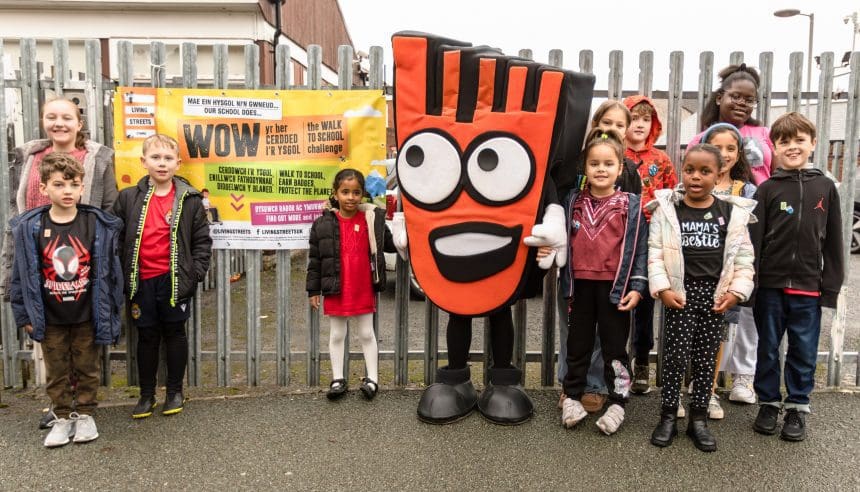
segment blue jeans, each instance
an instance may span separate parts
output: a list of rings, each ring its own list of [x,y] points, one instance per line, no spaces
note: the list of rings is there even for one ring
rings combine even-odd
[[[567,373],[567,365],[566,361],[567,353],[567,341],[569,329],[568,324],[568,302],[559,288],[557,298],[558,321],[559,333],[559,350],[557,380],[562,384]],[[591,361],[587,375],[585,393],[591,393],[608,394],[608,390],[605,384],[603,362],[599,334],[596,333],[594,346],[592,354]]]
[[[760,403],[778,406],[783,401],[780,389],[779,345],[784,333],[788,335],[788,347],[784,367],[785,373],[784,377],[787,395],[784,401],[785,408],[794,408],[800,411],[809,412],[809,396],[814,387],[814,380],[820,331],[821,311],[818,298],[809,296],[785,294],[782,289],[762,288],[757,292],[754,310],[754,316],[758,334],[757,360],[754,384]]]

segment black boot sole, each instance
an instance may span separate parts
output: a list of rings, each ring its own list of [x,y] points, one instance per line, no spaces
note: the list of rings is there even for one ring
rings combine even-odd
[[[670,446],[674,440],[677,435],[677,430],[671,436],[669,440],[662,441],[664,440],[654,439],[653,436],[650,440],[650,443],[655,446],[663,448]]]
[[[790,442],[800,442],[805,440],[806,439],[806,435],[805,434],[801,436],[794,436],[788,435],[781,433],[780,435],[780,439]]]
[[[435,425],[443,425],[452,424],[464,419],[470,416],[474,412],[475,408],[473,408],[463,415],[459,415],[448,418],[442,419],[434,419],[424,416],[419,413],[417,416],[418,420],[424,423]]]
[[[712,445],[706,445],[698,441],[692,433],[687,432],[688,437],[692,440],[695,447],[699,450],[705,452],[715,452],[717,449],[716,444]]]
[[[756,424],[754,424],[754,431],[760,434],[765,435],[774,435],[778,432],[777,431],[776,427],[770,428],[765,428],[760,426]]]

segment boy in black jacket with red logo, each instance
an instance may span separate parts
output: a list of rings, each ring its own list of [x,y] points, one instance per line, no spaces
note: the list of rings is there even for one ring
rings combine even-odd
[[[175,175],[180,163],[178,144],[172,137],[156,133],[143,141],[141,163],[148,173],[134,186],[123,189],[114,205],[114,213],[125,222],[119,243],[126,280],[125,288],[138,338],[138,371],[140,383],[140,398],[132,413],[133,418],[149,418],[156,405],[155,389],[160,347],[163,340],[167,357],[167,394],[161,414],[170,415],[182,412],[184,405],[183,382],[188,354],[188,344],[185,327],[190,314],[191,300],[209,268],[212,241],[201,194],[184,179]]]
[[[761,405],[753,428],[758,432],[769,435],[776,434],[778,414],[783,407],[786,412],[780,437],[789,441],[805,440],[806,415],[810,412],[809,396],[813,389],[819,338],[822,306],[834,308],[844,277],[844,260],[839,196],[832,180],[821,171],[810,167],[808,159],[816,144],[816,131],[813,123],[799,113],[791,112],[779,117],[772,126],[770,137],[775,145],[775,158],[780,166],[769,179],[760,185],[754,197],[758,202],[755,212],[758,222],[749,226],[756,256],[757,292],[754,305],[754,315],[759,337],[754,387]],[[788,348],[785,364],[785,383],[787,395],[783,402],[780,390],[779,344],[788,331]]]

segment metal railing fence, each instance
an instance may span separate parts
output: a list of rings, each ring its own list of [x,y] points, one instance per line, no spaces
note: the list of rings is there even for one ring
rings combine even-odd
[[[195,297],[189,328],[188,384],[228,386],[237,383],[233,374],[235,363],[245,362],[245,385],[272,383],[283,386],[293,383],[290,369],[305,364],[307,386],[319,386],[321,361],[329,358],[320,348],[320,315],[307,307],[305,292],[292,290],[293,250],[276,250],[273,285],[261,285],[263,251],[217,250],[213,252],[213,267]],[[228,80],[227,45],[213,45],[214,71],[203,85],[196,70],[197,44],[182,43],[182,80],[166,79],[164,42],[150,43],[150,79],[134,80],[133,43],[120,41],[117,52],[117,81],[102,78],[100,41],[85,40],[85,66],[77,78],[71,76],[69,40],[53,39],[53,69],[48,73],[36,58],[36,39],[17,39],[19,64],[12,78],[0,77],[0,169],[9,169],[8,91],[16,91],[22,104],[19,123],[24,142],[40,136],[39,110],[49,91],[61,96],[74,92],[83,94],[86,124],[94,140],[111,145],[113,133],[112,95],[115,83],[121,86],[244,88],[286,90],[297,88],[323,90],[320,46],[308,46],[307,86],[292,86],[290,46],[278,45],[275,54],[275,85],[261,87],[258,45],[245,46],[245,78],[242,83]],[[814,160],[816,168],[828,168],[839,177],[846,256],[850,248],[854,187],[857,165],[860,86],[860,52],[852,52],[843,141],[829,149],[834,68],[832,51],[820,54],[819,92],[801,93],[803,53],[790,53],[787,92],[772,92],[774,52],[764,52],[757,59],[762,82],[756,116],[767,125],[773,100],[786,100],[787,111],[800,110],[803,98],[817,101],[815,119],[819,134]],[[698,74],[684,74],[684,51],[670,52],[668,89],[654,90],[654,52],[639,52],[638,90],[623,90],[623,51],[609,53],[609,75],[606,89],[598,88],[596,97],[618,98],[637,93],[667,100],[666,151],[677,167],[682,154],[681,129],[684,100],[695,100],[701,109],[714,86],[714,52],[700,52]],[[438,363],[448,356],[439,350],[439,310],[429,302],[424,303],[424,337],[422,350],[409,350],[409,265],[397,258],[392,350],[380,350],[380,360],[394,360],[394,381],[381,381],[399,386],[410,384],[409,361],[423,360],[423,383],[432,383]],[[529,323],[525,300],[513,307],[516,331],[514,363],[525,369],[527,362],[539,364],[541,385],[554,385],[557,352],[556,275],[552,272],[545,277],[541,321]],[[22,384],[18,363],[39,358],[14,324],[8,303],[1,303],[3,384],[8,387]],[[827,383],[832,386],[842,386],[844,363],[858,361],[857,351],[844,351],[848,286],[844,286],[831,325],[829,351],[819,352],[819,360],[827,364]],[[137,385],[135,334],[127,321],[124,325],[125,350],[104,350],[103,384],[111,384],[112,360],[126,360],[126,384]],[[338,89],[352,89],[354,55],[351,46],[339,47]],[[385,90],[382,47],[371,47],[369,88]],[[264,329],[261,314],[261,292],[275,290],[276,321]],[[10,173],[0,171],[0,224],[9,220]],[[245,310],[245,347],[232,340],[233,308]],[[243,305],[233,307],[231,276],[236,272],[245,272]],[[592,73],[594,56],[592,50],[581,50],[576,70]],[[540,329],[540,351],[527,351],[526,330]],[[307,330],[306,350],[292,351],[292,335]],[[683,91],[684,75],[698,77],[698,91]],[[550,50],[549,64],[563,67],[562,50]],[[263,362],[275,361],[274,375],[267,378],[262,373]],[[6,74],[10,67],[4,67],[4,40],[0,37],[0,74]],[[473,352],[472,361],[486,361],[484,354],[489,353],[485,335],[485,349]],[[205,307],[204,290],[214,289],[214,307]],[[209,328],[214,327],[214,349],[204,349]],[[741,52],[730,53],[730,63],[740,63],[746,56]],[[212,382],[204,381],[204,367],[214,367]],[[263,350],[264,339],[274,338],[274,350]],[[296,306],[290,304],[299,304],[304,323],[296,323]],[[521,50],[519,56],[532,59],[532,50]],[[353,352],[345,360],[362,358],[361,353]],[[379,315],[374,318],[374,329],[379,333]],[[860,363],[854,381],[860,386]]]

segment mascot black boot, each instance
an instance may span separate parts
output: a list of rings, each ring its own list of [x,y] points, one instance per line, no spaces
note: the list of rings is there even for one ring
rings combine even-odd
[[[489,369],[489,383],[482,393],[477,403],[480,413],[493,423],[504,425],[515,425],[523,423],[531,418],[534,412],[534,406],[532,401],[526,393],[520,383],[522,376],[522,371],[516,367],[494,368]]]
[[[419,420],[433,424],[444,424],[451,423],[466,417],[474,410],[478,397],[475,389],[471,381],[471,375],[469,366],[461,369],[451,369],[445,367],[437,369],[436,382],[428,387],[424,392],[419,402],[417,412]]]

